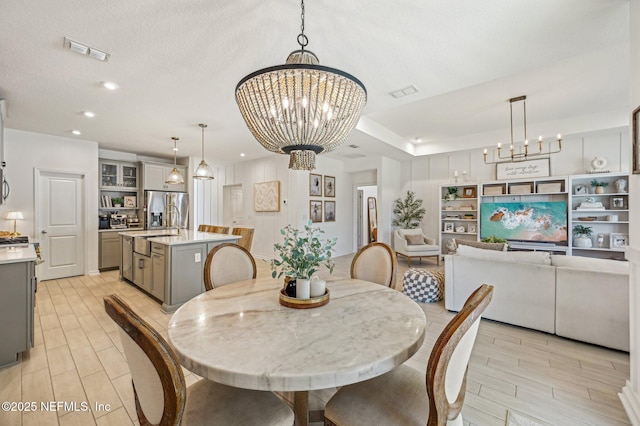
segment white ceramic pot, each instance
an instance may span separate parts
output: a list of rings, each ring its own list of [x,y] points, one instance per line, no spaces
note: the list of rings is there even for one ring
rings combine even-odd
[[[302,279],[298,278],[296,281],[296,298],[299,299],[309,299],[310,297],[310,280],[308,279]]]
[[[602,186],[596,186],[595,188],[595,192],[596,194],[600,194],[604,193],[604,187]]]
[[[319,297],[324,295],[326,290],[326,282],[323,280],[319,279],[319,277],[315,276],[311,279],[310,286],[310,297]]]
[[[592,241],[590,237],[585,235],[582,235],[575,238],[574,239],[573,243],[574,247],[581,248],[591,248],[592,246]]]

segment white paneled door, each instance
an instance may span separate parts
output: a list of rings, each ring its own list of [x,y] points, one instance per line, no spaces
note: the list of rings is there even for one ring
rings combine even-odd
[[[244,225],[244,216],[243,193],[242,184],[236,185],[227,185],[223,187],[223,195],[224,199],[223,212],[223,222],[225,226],[235,227]]]
[[[84,193],[84,176],[80,174],[53,172],[36,170],[36,178],[37,192],[35,209],[37,217],[37,237],[41,245],[42,254],[45,261],[39,268],[38,274],[40,280],[54,279],[84,274],[84,252],[85,230],[83,217]]]

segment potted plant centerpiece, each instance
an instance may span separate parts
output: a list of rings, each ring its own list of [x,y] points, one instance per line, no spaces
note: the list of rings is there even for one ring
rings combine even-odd
[[[121,197],[113,197],[111,200],[113,207],[122,207],[123,201],[124,199]]]
[[[443,200],[444,201],[453,201],[458,198],[460,198],[460,196],[458,193],[458,187],[452,186],[447,188],[447,194],[444,195]]]
[[[310,295],[310,281],[312,277],[319,269],[322,264],[332,273],[335,265],[332,255],[337,239],[335,238],[323,241],[319,235],[325,232],[317,227],[313,229],[310,222],[304,226],[304,231],[300,231],[289,224],[280,231],[284,238],[282,243],[274,243],[274,250],[279,257],[271,261],[272,275],[273,279],[285,275],[285,284],[288,296],[304,299],[308,299]],[[295,294],[293,294],[293,284],[288,282],[295,279]]]
[[[590,182],[591,186],[595,187],[595,193],[598,194],[602,194],[604,191],[604,187],[608,186],[608,183],[606,182],[598,181],[595,179],[594,179]]]
[[[592,241],[590,237],[592,233],[592,228],[587,226],[579,225],[575,225],[573,228],[573,233],[576,237],[574,239],[573,246],[581,248],[588,248],[592,247]]]

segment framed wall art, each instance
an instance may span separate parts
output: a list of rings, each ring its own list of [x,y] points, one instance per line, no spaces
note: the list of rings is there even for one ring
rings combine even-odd
[[[280,211],[280,181],[272,181],[270,182],[255,183],[254,188],[254,210],[257,212],[276,212]]]
[[[640,174],[640,116],[640,105],[632,113],[632,142],[633,170],[633,174]]]
[[[124,196],[124,207],[129,208],[136,208],[137,206],[137,201],[136,203],[137,197],[135,196]]]
[[[327,222],[331,222],[335,221],[335,216],[336,202],[334,201],[325,201],[324,204],[324,221]]]
[[[310,173],[309,178],[309,195],[312,196],[322,196],[322,175]]]
[[[335,185],[335,177],[325,175],[324,178],[324,196],[327,197],[334,197],[336,196]]]
[[[314,200],[310,201],[310,217],[311,221],[315,223],[322,222],[323,220],[323,212],[322,201],[317,200]]]
[[[476,198],[476,187],[464,187],[462,193],[462,197],[465,198]]]
[[[445,222],[444,225],[444,232],[454,232],[454,223],[452,222]]]

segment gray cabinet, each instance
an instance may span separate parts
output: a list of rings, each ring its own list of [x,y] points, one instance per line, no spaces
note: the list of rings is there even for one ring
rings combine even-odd
[[[34,296],[36,284],[36,280],[34,272],[35,266],[34,261],[11,263],[0,265],[0,315],[0,363],[0,367],[18,362],[18,353],[26,351],[33,347],[34,329]]]
[[[117,232],[101,232],[99,235],[99,268],[101,271],[105,270],[116,269],[120,266],[121,252],[121,247],[120,238]]]
[[[138,188],[138,166],[133,163],[124,163],[116,161],[106,160],[100,160],[100,182],[99,180],[100,189],[109,190],[119,190],[136,192]]]
[[[138,286],[144,290],[150,293],[151,292],[152,278],[152,272],[151,257],[142,255],[134,252],[133,257],[133,282]]]
[[[166,269],[166,246],[152,242],[152,252],[151,256],[152,268],[152,275],[151,294],[161,301],[165,300]]]
[[[186,184],[176,185],[170,184],[166,184],[165,181],[167,177],[172,170],[174,166],[167,164],[153,163],[143,162],[142,166],[143,184],[144,190],[173,191],[182,192],[186,191]],[[186,167],[179,165],[175,167],[182,173],[186,183],[187,177],[187,171]]]
[[[133,241],[131,236],[122,236],[121,265],[120,271],[121,273],[121,277],[126,279],[133,282],[133,247],[132,245]]]

